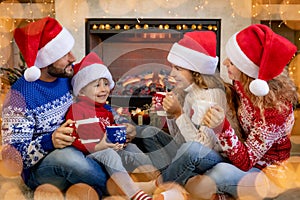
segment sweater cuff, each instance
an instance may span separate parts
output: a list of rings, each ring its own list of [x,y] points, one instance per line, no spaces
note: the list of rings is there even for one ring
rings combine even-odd
[[[46,151],[50,151],[54,150],[54,146],[52,140],[52,134],[46,134],[48,135],[44,135],[42,138],[41,143],[42,148]]]
[[[215,133],[216,134],[220,134],[224,132],[230,128],[230,124],[226,117],[225,117],[224,121],[218,126],[214,128],[213,129]]]
[[[223,131],[224,131],[230,128],[230,124],[226,117],[225,118],[223,127]]]

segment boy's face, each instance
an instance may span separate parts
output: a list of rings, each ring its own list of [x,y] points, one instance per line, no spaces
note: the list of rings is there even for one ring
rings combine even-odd
[[[109,81],[105,78],[100,78],[102,79],[98,79],[90,83],[85,87],[80,90],[79,95],[84,96],[86,96],[92,100],[93,100],[98,103],[105,103],[108,97],[110,92],[110,88]]]

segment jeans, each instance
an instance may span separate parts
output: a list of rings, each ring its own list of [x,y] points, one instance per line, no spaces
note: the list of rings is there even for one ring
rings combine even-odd
[[[149,156],[152,162],[153,166],[155,166],[158,170],[163,171],[169,166],[176,154],[176,153],[180,146],[173,138],[173,137],[163,131],[162,130],[152,126],[138,126],[136,127],[137,135],[133,142],[145,153]]]
[[[104,165],[110,175],[111,175],[116,172],[127,172],[127,171],[131,172],[138,167],[144,165],[152,165],[152,163],[148,156],[146,155],[134,144],[129,143],[123,150],[116,151],[110,148],[105,149],[91,154],[87,157],[90,157],[94,159],[98,162]]]
[[[189,178],[194,176],[198,174],[204,174],[208,170],[218,163],[225,162],[225,159],[217,152],[208,147],[204,146],[198,142],[188,142],[181,145],[176,155],[173,159],[171,164],[162,174],[163,180],[166,182],[170,181],[174,181],[182,185],[186,185],[185,184]]]
[[[101,199],[102,195],[107,195],[106,184],[108,177],[102,166],[97,163],[96,161],[91,158],[85,156],[82,152],[78,150],[73,147],[67,147],[62,149],[57,149],[50,153],[42,160],[37,164],[30,169],[29,180],[25,183],[32,189],[36,189],[40,185],[48,183],[53,185],[57,187],[63,191],[67,189],[72,185],[78,183],[85,183],[91,186],[95,189]]]
[[[134,144],[129,143],[126,147],[122,150],[117,151],[111,148],[109,148],[99,151],[93,153],[87,156],[92,158],[104,166],[111,178],[125,194],[129,197],[133,196],[139,189],[135,184],[127,172],[127,170],[131,172],[138,167],[145,165],[152,165],[151,159],[147,156]]]
[[[214,180],[217,186],[218,193],[227,193],[231,195],[236,198],[243,198],[243,196],[257,197],[253,199],[262,199],[258,191],[268,191],[269,183],[268,179],[263,172],[259,169],[254,167],[247,171],[243,171],[233,165],[229,163],[219,163],[212,168],[212,169],[208,170],[205,174]]]

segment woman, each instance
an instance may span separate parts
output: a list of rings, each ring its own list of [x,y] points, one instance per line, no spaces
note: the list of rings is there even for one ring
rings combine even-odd
[[[295,46],[286,39],[276,34],[268,27],[264,25],[259,24],[252,25],[233,35],[227,43],[226,50],[228,58],[222,63],[227,67],[229,76],[233,81],[233,86],[238,98],[238,108],[237,106],[238,119],[243,130],[243,136],[244,140],[240,140],[237,136],[234,129],[225,117],[223,109],[217,106],[210,109],[204,119],[204,124],[213,129],[221,147],[223,152],[230,162],[226,163],[219,163],[204,174],[213,180],[216,185],[217,193],[223,193],[228,194],[236,198],[242,198],[246,195],[255,196],[255,198],[262,197],[261,190],[266,191],[267,182],[262,171],[270,166],[278,166],[288,159],[290,154],[291,144],[289,138],[294,122],[293,106],[297,101],[297,95],[294,84],[288,76],[285,67],[293,57],[297,50]],[[196,184],[198,188],[204,187],[208,184],[202,176],[196,176],[188,180],[187,186],[191,187],[191,183]],[[188,165],[193,165],[192,161],[198,158],[185,156],[180,159]],[[192,148],[187,150],[192,153]],[[256,178],[262,178],[259,182]],[[204,163],[196,163],[201,165]],[[260,183],[259,187],[256,183]],[[216,191],[208,191],[212,193]]]

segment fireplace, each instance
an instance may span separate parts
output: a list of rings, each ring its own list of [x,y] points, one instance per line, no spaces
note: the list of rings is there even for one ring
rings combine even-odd
[[[100,19],[86,19],[86,53],[93,51],[97,53],[108,67],[111,72],[116,83],[116,85],[111,94],[108,102],[113,106],[129,108],[130,110],[139,109],[147,109],[151,103],[152,94],[157,91],[163,91],[174,88],[175,81],[169,75],[171,67],[166,58],[171,45],[181,39],[185,32],[196,30],[211,30],[215,32],[217,36],[217,55],[220,56],[220,41],[221,19],[123,19],[112,19],[102,18]]]

